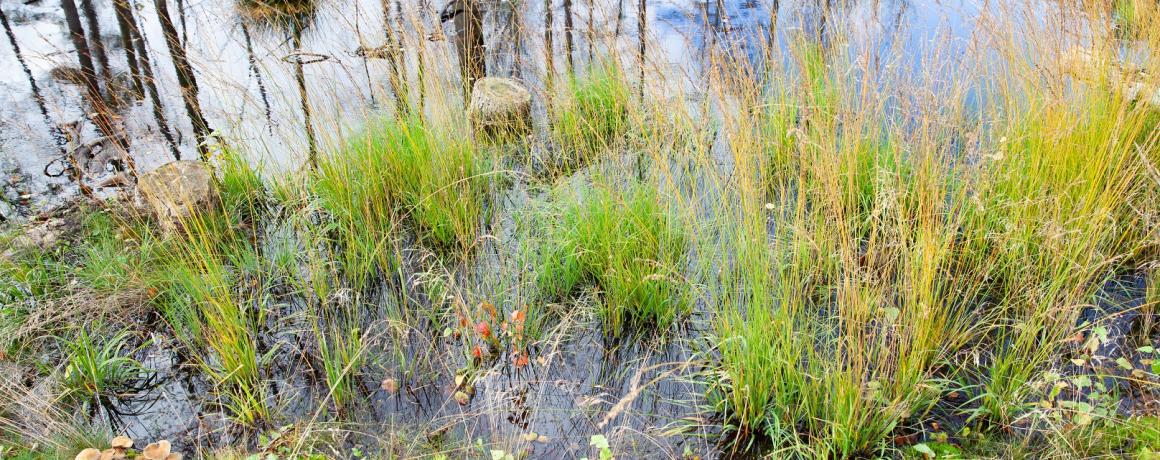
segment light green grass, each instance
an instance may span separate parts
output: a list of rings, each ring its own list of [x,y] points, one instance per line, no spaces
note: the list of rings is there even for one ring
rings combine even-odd
[[[571,76],[562,96],[553,101],[551,117],[551,138],[558,143],[554,157],[555,174],[566,174],[596,159],[608,156],[616,156],[627,144],[631,122],[630,105],[632,96],[629,85],[618,64],[610,58],[590,66],[584,74]]]
[[[596,185],[592,188],[562,197],[564,201],[548,226],[547,243],[541,254],[536,277],[541,293],[553,299],[572,294],[580,284],[590,283],[599,288],[603,295],[598,312],[607,335],[619,336],[629,330],[649,326],[663,332],[690,309],[690,290],[683,274],[687,258],[687,238],[675,215],[667,208],[663,197],[651,185],[635,183],[621,187]]]
[[[405,219],[415,224],[415,232],[422,241],[446,252],[465,252],[475,245],[481,219],[485,217],[485,201],[488,191],[490,161],[474,145],[457,138],[450,133],[431,128],[417,118],[373,120],[362,132],[351,137],[343,148],[322,157],[312,185],[322,207],[331,215],[344,252],[341,256],[345,272],[357,286],[365,284],[369,276],[394,267],[401,222]]]

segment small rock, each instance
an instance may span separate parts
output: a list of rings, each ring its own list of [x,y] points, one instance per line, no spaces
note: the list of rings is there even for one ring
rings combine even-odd
[[[218,197],[212,172],[204,163],[197,161],[174,161],[141,175],[138,184],[140,196],[157,218],[164,232],[168,235],[181,228],[181,223],[196,213],[212,209],[218,205]]]
[[[510,78],[494,77],[485,77],[476,81],[473,87],[469,109],[469,116],[476,131],[490,138],[525,135],[531,128],[531,94],[522,83]]]

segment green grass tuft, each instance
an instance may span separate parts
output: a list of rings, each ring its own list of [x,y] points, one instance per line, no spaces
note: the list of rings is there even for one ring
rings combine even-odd
[[[582,283],[592,283],[602,291],[604,296],[598,312],[607,334],[619,336],[631,327],[654,326],[662,332],[690,308],[690,291],[682,274],[687,258],[687,239],[675,216],[667,208],[663,198],[650,185],[634,184],[620,188],[598,186],[569,197],[550,224],[547,247],[542,251],[536,281],[542,294],[555,299],[570,294]]]

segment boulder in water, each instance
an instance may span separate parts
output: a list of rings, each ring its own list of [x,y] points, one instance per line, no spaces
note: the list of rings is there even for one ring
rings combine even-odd
[[[490,138],[500,138],[512,136],[521,136],[531,131],[531,94],[523,84],[514,79],[498,77],[485,77],[476,81],[473,87],[469,111],[469,116],[476,131]]]
[[[182,227],[182,223],[195,214],[212,209],[218,205],[218,197],[214,181],[213,173],[205,163],[198,161],[174,161],[141,175],[138,182],[138,189],[142,199],[152,211],[166,234],[171,234]]]

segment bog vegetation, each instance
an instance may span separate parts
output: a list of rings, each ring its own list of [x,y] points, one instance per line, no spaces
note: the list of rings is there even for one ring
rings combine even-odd
[[[164,430],[187,455],[209,458],[328,458],[719,457],[744,454],[774,458],[1156,458],[1160,453],[1160,279],[1157,225],[1160,212],[1160,61],[1150,55],[1160,43],[1160,21],[1146,0],[1058,4],[1092,28],[1085,52],[1033,63],[1001,29],[991,43],[999,70],[981,74],[958,68],[919,76],[889,73],[848,57],[840,34],[826,42],[799,37],[754,63],[723,46],[708,60],[703,100],[689,100],[614,45],[575,72],[556,71],[539,93],[536,131],[500,142],[475,142],[455,84],[407,98],[407,111],[378,113],[320,145],[315,163],[291,172],[269,172],[229,141],[210,144],[218,204],[184,218],[174,233],[161,232],[154,216],[123,199],[81,200],[59,212],[66,231],[54,245],[21,244],[25,229],[9,229],[0,269],[0,362],[14,377],[0,380],[0,458],[71,458],[86,447],[101,447],[148,411],[178,410],[150,400],[175,384],[194,394],[207,434]],[[562,349],[599,342],[598,361],[626,350],[650,356],[678,348],[678,358],[634,369],[595,400],[578,397],[546,410],[543,384],[585,364]],[[652,389],[671,379],[682,390],[673,419],[643,417]],[[579,415],[586,420],[580,441],[527,428]],[[1146,50],[1148,59],[1130,72],[1119,54],[1126,42]],[[398,403],[418,399],[434,406],[404,417]],[[504,389],[526,377],[537,383],[521,397]],[[1038,25],[1018,24],[1019,32],[1035,38]]]

